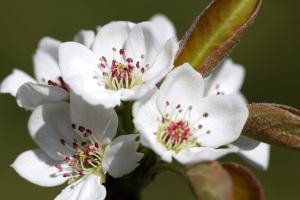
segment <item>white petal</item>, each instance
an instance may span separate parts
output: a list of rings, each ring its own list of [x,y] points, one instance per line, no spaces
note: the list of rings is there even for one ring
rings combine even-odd
[[[241,151],[240,150],[239,155],[249,163],[256,167],[260,169],[267,170],[268,168],[270,156],[270,145],[261,142],[257,147],[252,150],[246,151]]]
[[[239,147],[240,149],[245,150],[250,150],[256,148],[260,143],[259,141],[252,139],[243,135],[240,135],[238,139],[233,142],[232,144]]]
[[[49,79],[50,80],[56,83],[59,83],[58,77],[62,76],[61,75],[57,60],[54,59],[51,55],[46,52],[40,51],[42,50],[37,50],[35,54],[33,55],[34,73],[37,80],[41,83],[47,83]]]
[[[90,129],[95,137],[96,137],[98,141],[100,146],[110,143],[112,139],[115,135],[117,130],[118,124],[118,118],[116,113],[113,108],[106,109],[101,105],[94,106],[87,103],[80,97],[71,92],[70,98],[71,114],[72,123],[78,124],[76,125],[80,126],[84,126],[86,129]]]
[[[46,53],[47,53],[53,57],[56,61],[58,64],[58,51],[59,47],[62,42],[53,38],[49,37],[45,36],[47,37],[43,37],[39,42],[38,46],[38,50],[40,50]]]
[[[74,42],[66,42],[61,45],[59,49],[59,63],[63,79],[68,83],[67,81],[67,77],[70,77],[78,75],[84,76],[92,78],[96,75],[96,73],[100,74],[101,72],[99,66],[100,68],[100,63],[99,59],[95,56],[93,52],[85,46],[81,44]]]
[[[187,110],[190,105],[199,104],[199,100],[203,97],[204,88],[204,84],[203,79],[200,73],[196,72],[187,62],[181,66],[176,68],[169,73],[163,83],[162,83],[158,97],[157,104],[159,110],[162,114],[164,112],[166,105],[167,100],[171,104],[167,108],[166,113],[170,114],[171,110],[175,108],[179,103],[183,111]]]
[[[248,116],[248,110],[246,106],[242,100],[238,97],[233,95],[213,95],[200,99],[197,104],[193,104],[193,107],[190,113],[190,117],[189,124],[193,124],[194,128],[198,129],[198,125],[204,126],[196,132],[194,134],[198,136],[197,141],[201,146],[218,148],[217,147],[228,144],[236,140],[240,135]],[[208,113],[208,117],[203,117],[204,113]],[[209,135],[206,131],[210,131]]]
[[[131,172],[139,165],[137,162],[140,161],[144,154],[136,152],[137,149],[140,143],[139,141],[135,141],[136,139],[139,135],[135,134],[130,134],[132,135],[124,135],[120,136],[114,140],[108,145],[106,146],[102,162],[102,165],[104,173],[109,172],[109,174],[115,178],[121,177],[122,176]]]
[[[145,65],[148,64],[151,66],[155,61],[155,60],[161,51],[164,45],[165,45],[165,41],[162,36],[156,25],[152,23],[148,22],[141,22],[143,23],[136,24],[133,28],[126,42],[127,49],[126,52],[126,56],[132,58],[134,62],[141,60],[141,55],[143,54],[145,55],[144,62]]]
[[[123,92],[122,96],[122,100],[136,100],[142,97],[153,88],[156,88],[156,84],[163,79],[169,71],[173,68],[174,58],[177,52],[178,48],[178,44],[175,40],[171,38],[171,39],[167,41],[162,51],[158,56],[155,62],[145,73],[143,77],[143,82],[145,82],[145,84],[144,84],[135,91],[133,93],[125,95]]]
[[[9,93],[13,96],[16,96],[18,90],[21,85],[27,82],[31,82],[35,83],[37,81],[30,76],[24,72],[18,69],[13,69],[13,73],[6,77],[2,82],[0,88],[0,93]]]
[[[121,21],[117,22],[112,22],[102,27],[96,36],[95,41],[92,47],[93,52],[100,58],[100,57],[105,56],[108,61],[110,65],[113,58],[113,52],[112,50],[113,46],[117,50],[115,53],[116,59],[119,59],[120,53],[119,55],[119,50],[122,49],[128,37],[133,25],[134,24],[130,22]]]
[[[176,34],[176,30],[173,24],[165,15],[161,14],[156,14],[150,18],[149,21],[156,24],[158,27],[165,40],[167,40],[171,38],[172,36],[177,42],[178,40]]]
[[[81,140],[79,136],[75,132],[71,126],[70,113],[70,107],[68,103],[64,102],[56,102],[52,103],[45,103],[37,107],[33,112],[30,117],[28,124],[29,133],[38,145],[54,160],[63,160],[64,158],[57,155],[57,152],[60,152],[64,155],[70,156],[76,152],[69,149],[61,144],[60,139],[64,139],[68,145],[72,147],[73,140],[77,139],[79,143]]]
[[[76,181],[65,188],[55,199],[56,200],[101,200],[105,199],[106,195],[106,189],[100,182],[100,177],[98,176],[91,175],[87,175],[82,178]]]
[[[181,151],[173,156],[176,160],[182,164],[190,164],[207,161],[212,161],[217,159],[229,153],[238,152],[238,148],[236,147],[232,147],[221,149],[217,149],[206,147],[193,147],[195,148],[186,149]]]
[[[82,30],[78,32],[75,36],[73,40],[74,41],[82,44],[89,48],[91,48],[93,42],[95,38],[95,34],[94,31],[90,30]]]
[[[238,64],[233,63],[231,59],[228,58],[217,67],[213,72],[208,85],[205,96],[210,95],[214,95],[218,93],[218,92],[223,93],[226,95],[238,93],[242,86],[244,79],[245,74],[245,70],[244,67]]]
[[[65,182],[67,179],[61,175],[57,174],[61,174],[57,168],[55,168],[55,164],[62,164],[62,161],[57,161],[53,160],[40,149],[30,150],[26,151],[19,155],[11,166],[13,167],[20,176],[29,181],[40,186],[46,187],[50,187],[59,185]]]
[[[117,105],[121,105],[121,100],[120,100],[122,92],[122,90],[115,91],[107,89],[102,85],[99,84],[99,80],[86,77],[78,75],[79,76],[75,76],[68,78],[65,80],[73,90],[75,94],[81,96],[84,100],[90,104],[95,105],[100,105],[98,104],[104,105],[105,108],[111,108]]]
[[[27,110],[32,110],[36,108],[38,106],[45,102],[65,101],[69,99],[69,93],[65,90],[56,86],[52,86],[43,84],[35,83],[28,82],[28,83],[23,84],[19,89],[16,96],[17,102],[20,107],[24,107]]]

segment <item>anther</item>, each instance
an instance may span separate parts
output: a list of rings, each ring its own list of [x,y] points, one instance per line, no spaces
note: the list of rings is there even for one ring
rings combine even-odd
[[[71,175],[66,173],[62,176],[65,177],[69,177]]]
[[[80,170],[79,174],[82,175],[83,175],[83,170]]]
[[[177,109],[181,107],[179,103],[178,106],[175,108]]]
[[[86,158],[85,160],[88,165],[92,165],[90,164],[94,161],[90,158]]]
[[[127,46],[124,45],[123,48],[125,50],[127,50]]]
[[[103,56],[102,55],[102,60],[104,60],[104,62],[107,62],[106,58]]]
[[[48,85],[57,86],[58,86],[58,85],[50,80],[48,80]]]
[[[166,106],[170,105],[169,104],[168,100],[166,103]]]
[[[163,117],[162,119],[162,123],[165,123],[165,118]]]
[[[105,72],[103,72],[103,76],[107,76],[107,73]]]
[[[205,133],[210,134],[210,130],[209,130]]]
[[[192,108],[191,104],[188,108],[188,110],[191,110]]]
[[[71,125],[73,129],[77,129],[76,128],[77,125],[74,123]]]
[[[133,59],[132,58],[128,58],[125,60],[129,63],[132,63],[133,61]]]
[[[85,142],[84,140],[81,145],[84,146],[87,144],[86,140]]]
[[[62,169],[61,165],[57,164],[56,166],[55,164],[55,167],[61,170],[62,170]]]
[[[124,49],[120,49],[119,53],[121,54],[119,55],[124,55]]]
[[[100,61],[103,62],[104,62],[104,59],[103,58],[99,58]]]
[[[88,137],[89,135],[88,131],[87,133],[86,131],[83,135],[84,137]]]
[[[95,142],[95,147],[98,148],[99,148],[99,146],[98,142]]]
[[[84,132],[85,131],[85,127],[81,126],[79,126],[78,129],[80,132]]]
[[[142,67],[141,72],[144,73],[145,69],[143,68]]]
[[[66,155],[65,162],[69,162],[70,160],[71,159],[67,156]]]
[[[101,68],[106,68],[106,66],[102,63],[99,64],[103,67]]]
[[[68,165],[71,166],[77,165],[76,164],[76,162],[72,162]]]
[[[182,109],[180,109],[179,111],[181,114],[182,110]]]
[[[65,144],[65,140],[64,139],[60,139],[61,142],[64,146]]]
[[[144,67],[149,68],[149,64],[148,64]]]
[[[62,156],[61,152],[57,152],[57,155]]]
[[[115,53],[116,49],[114,46],[112,49]]]
[[[141,59],[144,59],[145,57],[145,55],[143,53],[141,56]]]
[[[139,62],[139,60],[136,64],[136,67],[139,68],[140,67]]]
[[[204,117],[208,117],[208,113],[204,113],[203,116]]]
[[[91,136],[92,134],[92,133],[90,129],[86,129],[86,133],[87,131]]]
[[[203,125],[198,125],[198,129],[202,129]]]
[[[78,144],[74,142],[73,145],[73,147],[75,150],[78,146]]]

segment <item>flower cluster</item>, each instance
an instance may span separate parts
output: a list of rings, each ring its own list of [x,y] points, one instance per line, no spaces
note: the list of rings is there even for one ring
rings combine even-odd
[[[80,31],[75,37],[73,42],[62,42],[46,37],[41,40],[33,57],[35,79],[20,70],[16,69],[1,84],[1,93],[9,93],[16,97],[19,106],[32,111],[28,124],[29,133],[40,149],[28,150],[19,155],[12,166],[22,177],[35,184],[48,187],[59,185],[67,181],[69,185],[55,199],[105,199],[107,189],[102,185],[106,180],[107,175],[117,178],[133,171],[139,164],[143,156],[141,149],[149,148],[158,155],[163,162],[171,162],[173,158],[183,164],[188,164],[217,159],[228,153],[235,152],[263,169],[267,168],[269,146],[240,135],[248,116],[246,101],[239,91],[244,80],[244,68],[227,59],[213,72],[211,76],[205,79],[187,63],[175,68],[173,64],[179,45],[173,25],[164,15],[156,15],[146,22],[136,24],[122,21],[110,23],[99,28],[96,35],[91,31]],[[125,123],[133,123],[138,133],[128,130],[124,133],[118,130],[122,123],[118,121],[118,116],[114,109],[117,105],[122,110],[125,103],[130,105],[133,100],[132,113],[133,118]]]

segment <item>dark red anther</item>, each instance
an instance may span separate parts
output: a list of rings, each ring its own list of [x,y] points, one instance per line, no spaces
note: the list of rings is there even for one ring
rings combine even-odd
[[[92,133],[90,129],[86,129],[86,133],[87,131],[91,136],[92,134]]]
[[[125,60],[129,63],[132,63],[133,61],[133,59],[132,58],[128,58]]]
[[[141,72],[144,73],[145,69],[143,68],[142,67]]]
[[[83,170],[80,170],[79,174],[82,175],[83,175]]]
[[[79,126],[78,129],[80,132],[84,132],[85,131],[85,127],[81,126]]]
[[[208,113],[204,113],[203,116],[204,117],[208,117]]]
[[[77,129],[76,128],[77,125],[74,123],[71,125],[73,129]]]
[[[81,145],[83,146],[87,145],[87,142],[85,141],[83,141]]]
[[[71,159],[67,156],[66,155],[65,162],[69,162],[70,160]]]
[[[77,165],[76,164],[76,162],[72,162],[68,165],[71,166]]]
[[[163,117],[162,119],[162,123],[165,123],[165,118]]]
[[[99,145],[96,141],[95,143],[95,147],[98,148],[99,148]]]
[[[88,165],[92,165],[90,164],[94,161],[90,158],[86,158],[85,160]]]
[[[179,103],[178,106],[175,108],[177,109],[181,107]]]
[[[103,67],[101,68],[106,68],[106,66],[102,63],[99,64]]]
[[[107,62],[106,58],[103,56],[102,55],[102,59],[105,61],[103,62]]]
[[[78,146],[78,144],[74,142],[73,145],[73,147],[75,150]]]
[[[198,128],[201,129],[202,129],[203,125],[198,125]]]
[[[220,95],[220,92],[217,92],[217,95]]]
[[[139,62],[139,60],[136,64],[136,67],[139,68],[140,67]]]
[[[62,176],[65,177],[69,177],[71,175],[66,173]]]
[[[113,67],[116,63],[116,60],[114,58],[112,61],[112,62]]]
[[[48,80],[48,85],[57,86],[59,85],[55,83],[50,80]]]
[[[65,83],[62,77],[60,76],[59,75],[58,79],[60,83],[60,87],[65,90],[68,91],[67,85]]]
[[[121,54],[119,55],[124,55],[124,49],[120,49],[119,53]]]
[[[61,165],[57,164],[56,166],[55,164],[55,167],[61,170],[62,170],[62,169]]]
[[[61,142],[64,146],[65,144],[65,140],[64,139],[60,139]]]

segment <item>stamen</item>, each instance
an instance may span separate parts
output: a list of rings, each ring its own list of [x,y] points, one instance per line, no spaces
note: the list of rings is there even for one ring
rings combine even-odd
[[[73,130],[74,129],[76,129],[76,125],[77,126],[74,122],[72,125]]]
[[[56,166],[55,164],[55,167],[61,170],[62,170],[62,169],[61,165],[57,164]]]
[[[84,132],[85,131],[85,127],[81,126],[79,126],[78,129],[80,132]]]
[[[71,162],[69,165],[69,166],[73,166],[77,164],[75,162]]]
[[[208,113],[204,113],[203,116],[204,117],[208,117]]]
[[[61,142],[64,146],[65,144],[66,143],[64,139],[60,139]]]

